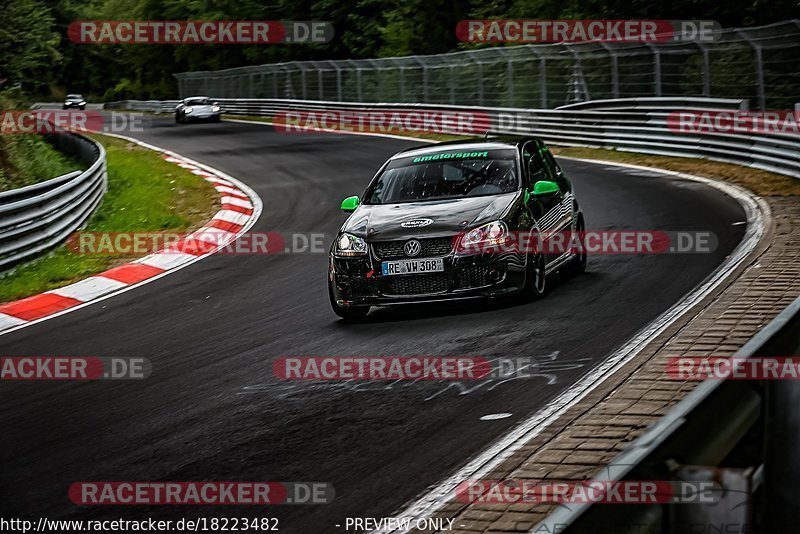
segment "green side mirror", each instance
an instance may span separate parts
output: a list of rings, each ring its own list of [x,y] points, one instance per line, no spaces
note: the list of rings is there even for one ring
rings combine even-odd
[[[556,193],[560,191],[558,184],[554,182],[542,180],[535,183],[533,191],[533,196],[544,196],[551,195]]]
[[[341,210],[345,212],[353,212],[359,205],[359,196],[351,196],[343,200],[341,206]]]

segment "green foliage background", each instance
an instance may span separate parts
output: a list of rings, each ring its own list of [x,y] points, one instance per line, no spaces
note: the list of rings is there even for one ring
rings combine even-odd
[[[216,69],[289,60],[387,57],[400,55],[441,53],[468,46],[457,41],[454,30],[458,20],[476,18],[714,19],[726,27],[760,25],[799,17],[797,0],[677,0],[669,3],[650,0],[307,0],[0,0],[3,23],[0,27],[0,89],[18,84],[28,94],[59,97],[68,92],[81,92],[96,99],[163,98],[176,96],[175,72]],[[77,20],[214,20],[331,20],[337,32],[333,41],[325,45],[260,45],[243,46],[219,45],[76,45],[66,37],[67,25]]]

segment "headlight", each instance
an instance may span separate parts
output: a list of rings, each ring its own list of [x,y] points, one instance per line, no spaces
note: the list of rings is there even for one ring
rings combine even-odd
[[[191,113],[193,110],[193,108],[191,107],[185,107],[184,110],[185,113]]]
[[[367,254],[367,245],[365,240],[359,237],[345,233],[338,238],[336,248],[336,254],[342,256],[362,256]]]
[[[86,103],[86,101],[82,101],[78,104],[81,105],[85,105]]]
[[[217,112],[221,111],[221,110],[220,106],[212,106],[212,112]]]
[[[462,240],[462,247],[469,247],[477,245],[499,245],[504,244],[509,236],[508,227],[503,221],[494,221],[471,230],[465,234]]]

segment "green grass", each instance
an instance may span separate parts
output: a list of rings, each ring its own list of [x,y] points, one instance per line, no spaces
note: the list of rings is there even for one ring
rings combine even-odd
[[[77,170],[83,170],[82,166],[76,161],[64,155],[38,135],[32,134],[20,134],[0,136],[0,191],[14,189],[53,178]]]
[[[129,142],[105,136],[94,135],[107,149],[108,173],[108,190],[101,204],[84,229],[88,232],[156,232],[160,231],[183,232],[198,228],[211,218],[218,208],[217,193],[209,183],[188,171],[164,160],[160,154]],[[65,285],[133,259],[129,256],[108,254],[104,255],[85,255],[73,253],[63,245],[46,255],[31,262],[19,265],[15,269],[0,276],[0,302],[6,302]]]

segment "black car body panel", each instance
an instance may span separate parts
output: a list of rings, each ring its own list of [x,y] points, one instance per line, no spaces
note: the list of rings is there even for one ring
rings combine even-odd
[[[331,248],[329,267],[329,291],[334,309],[400,304],[466,298],[496,297],[521,292],[529,275],[530,254],[512,250],[471,253],[458,246],[465,233],[489,223],[505,225],[509,231],[521,234],[550,230],[571,229],[582,215],[572,193],[571,185],[542,142],[531,138],[516,138],[504,141],[444,143],[399,153],[389,160],[376,175],[362,198],[368,200],[381,174],[397,159],[456,151],[512,149],[516,150],[515,169],[521,179],[514,190],[497,194],[378,204],[362,203],[343,224]],[[443,271],[418,274],[383,274],[384,262],[410,258],[404,247],[413,240],[420,245],[412,244],[415,259],[442,260]],[[357,257],[342,256],[336,245],[344,234],[366,240],[367,252]],[[560,191],[548,197],[532,199],[529,194],[534,182],[541,180],[555,181]],[[566,254],[545,258],[548,273],[573,259]],[[529,158],[539,158],[538,164]]]

